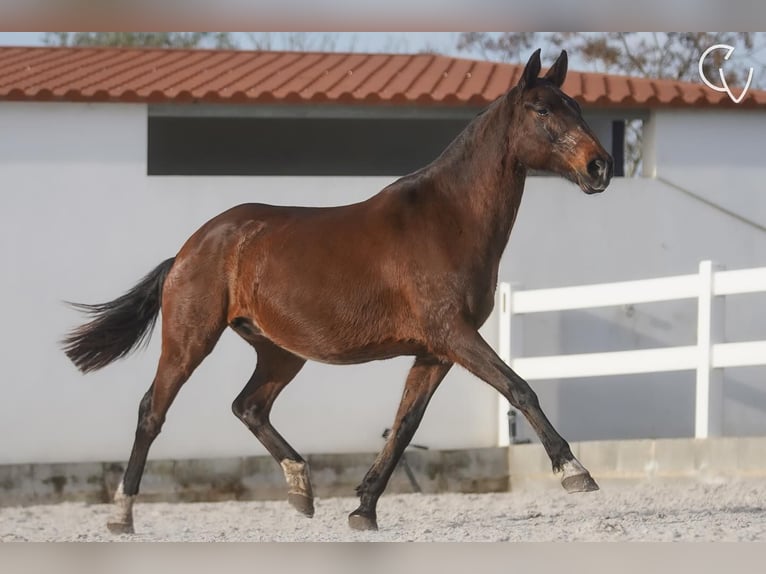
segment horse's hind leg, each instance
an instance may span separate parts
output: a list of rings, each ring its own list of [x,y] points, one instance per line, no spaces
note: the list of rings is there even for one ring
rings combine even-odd
[[[349,527],[359,530],[377,530],[376,509],[377,501],[382,494],[403,452],[411,440],[421,421],[427,406],[436,389],[451,367],[453,363],[441,362],[431,357],[418,357],[409,373],[392,430],[384,447],[365,476],[357,491],[360,497],[360,506],[349,515]]]
[[[140,403],[138,420],[133,447],[126,470],[114,498],[116,509],[114,517],[106,524],[112,533],[134,533],[132,507],[139,488],[150,446],[159,434],[170,406],[182,386],[205,357],[211,352],[225,327],[224,314],[220,313],[220,321],[215,314],[207,313],[208,321],[199,321],[206,314],[193,305],[182,311],[163,311],[162,351],[154,381]]]
[[[300,512],[309,517],[314,515],[313,495],[307,463],[272,426],[269,416],[273,404],[278,395],[297,374],[305,363],[305,359],[292,354],[268,341],[260,341],[253,344],[259,357],[254,374],[233,403],[232,408],[233,412],[252,432],[282,467],[288,486],[288,502]]]

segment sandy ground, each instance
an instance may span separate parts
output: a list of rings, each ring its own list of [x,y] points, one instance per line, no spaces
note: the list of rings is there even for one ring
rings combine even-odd
[[[643,483],[635,486],[606,486],[596,493],[569,495],[562,491],[519,492],[490,494],[384,495],[378,506],[379,532],[359,532],[348,529],[346,515],[356,507],[357,498],[317,499],[315,518],[304,518],[282,501],[179,504],[137,502],[135,508],[136,535],[111,535],[104,526],[111,509],[108,505],[65,504],[45,506],[0,508],[0,540],[5,541],[766,541],[766,480],[738,480],[721,484],[682,483],[678,484]]]

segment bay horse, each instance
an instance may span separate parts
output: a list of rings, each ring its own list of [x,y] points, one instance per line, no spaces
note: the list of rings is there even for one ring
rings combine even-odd
[[[108,303],[75,306],[91,315],[91,321],[71,331],[61,344],[71,360],[83,373],[98,369],[131,352],[149,336],[159,313],[163,313],[161,355],[154,380],[140,403],[134,444],[124,475],[114,497],[116,511],[107,528],[116,533],[133,533],[133,506],[150,446],[160,432],[167,411],[185,381],[212,350],[225,328],[230,327],[257,351],[256,370],[232,404],[233,411],[281,465],[287,483],[289,503],[305,516],[314,516],[313,496],[308,464],[272,426],[269,416],[274,401],[309,359],[334,364],[353,364],[405,355],[415,356],[391,431],[384,446],[357,489],[361,504],[347,518],[353,529],[377,529],[376,506],[396,465],[418,426],[433,394],[455,362],[494,388],[525,415],[539,437],[564,488],[571,493],[595,490],[599,487],[543,413],[534,390],[485,343],[478,330],[492,311],[500,261],[518,212],[527,173],[531,170],[549,171],[575,182],[587,195],[605,190],[611,179],[614,163],[583,119],[578,103],[560,90],[567,74],[567,55],[564,51],[542,78],[539,49],[529,59],[517,84],[480,113],[435,161],[357,204],[324,208],[273,206],[253,203],[236,206],[208,221],[188,239],[176,256],[161,263],[126,294]]]

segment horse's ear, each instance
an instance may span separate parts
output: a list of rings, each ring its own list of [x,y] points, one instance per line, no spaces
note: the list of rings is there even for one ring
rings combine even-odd
[[[540,59],[541,49],[537,49],[532,55],[525,67],[517,86],[521,91],[533,85],[535,81],[538,77],[541,69],[541,63]]]
[[[566,50],[562,50],[558,58],[545,75],[544,79],[549,81],[558,87],[561,88],[565,80],[568,67],[568,58]]]

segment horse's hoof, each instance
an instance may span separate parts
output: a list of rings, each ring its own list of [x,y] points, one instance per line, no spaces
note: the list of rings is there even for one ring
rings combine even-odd
[[[304,495],[296,493],[288,493],[288,502],[300,513],[308,517],[313,517],[314,513],[314,508],[313,499]]]
[[[111,533],[116,534],[135,534],[134,528],[132,523],[118,522],[111,522],[111,521],[107,523],[107,528]]]
[[[587,471],[584,473],[566,477],[562,479],[561,483],[565,490],[569,493],[587,492],[599,490],[599,487]]]
[[[368,530],[377,531],[378,527],[375,516],[366,516],[355,512],[350,514],[348,518],[350,528],[363,531]]]

